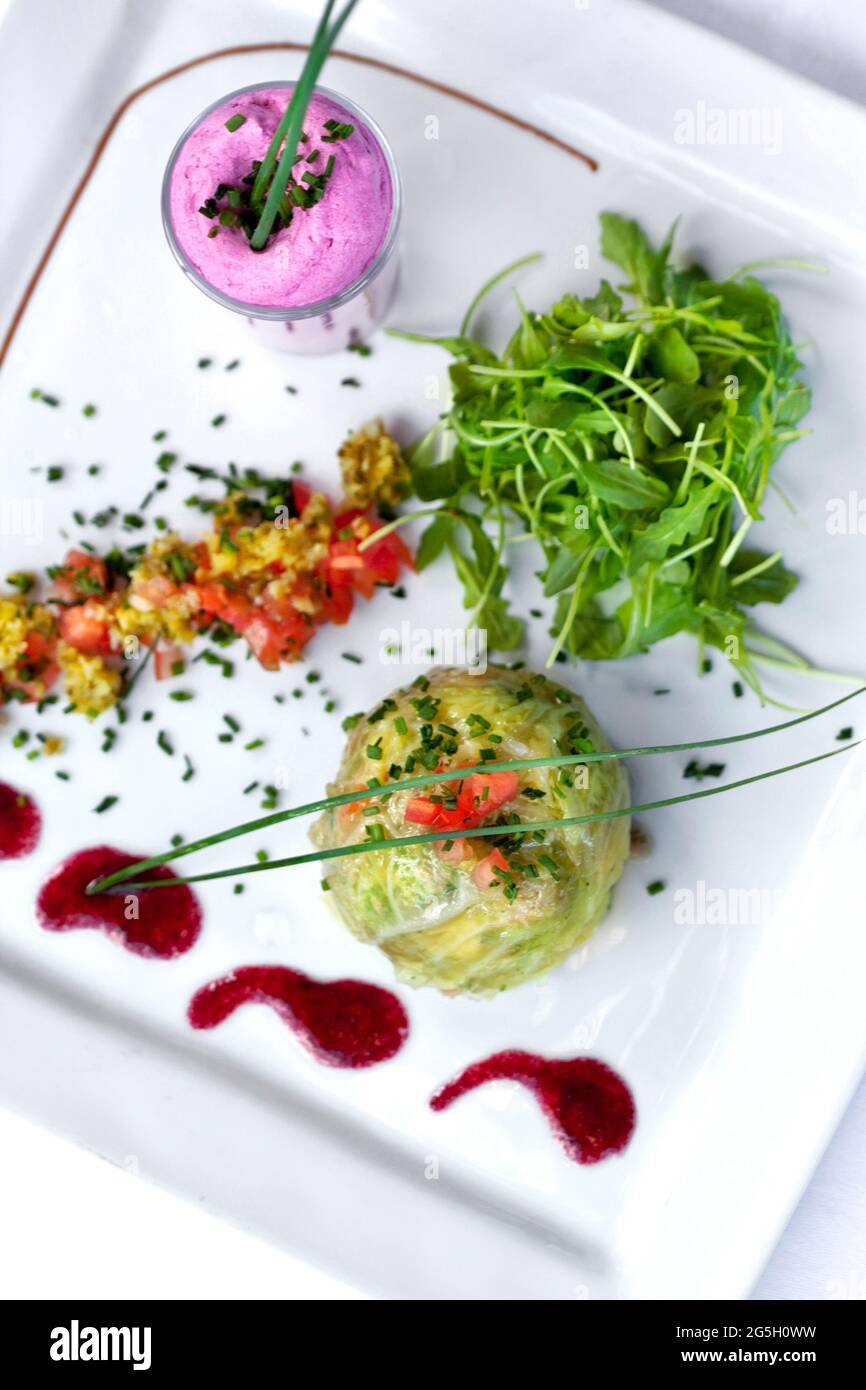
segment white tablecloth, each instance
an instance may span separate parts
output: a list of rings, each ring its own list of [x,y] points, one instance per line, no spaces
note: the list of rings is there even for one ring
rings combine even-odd
[[[864,1081],[755,1291],[756,1298],[866,1298],[866,1085]],[[717,0],[653,0],[659,7],[701,24],[754,51],[853,100],[866,104],[866,4],[861,0]],[[862,169],[855,169],[851,178],[862,178]]]
[[[360,1296],[347,1286],[115,1168],[20,1119],[0,1112],[0,1151],[3,1155],[3,1180],[0,1184],[0,1298],[163,1298],[350,1299]],[[866,1082],[856,1096],[754,1293],[759,1298],[866,1299]],[[655,0],[662,7],[700,23],[852,99],[866,102],[866,2],[859,0],[719,0]],[[7,1],[0,0],[0,20]]]

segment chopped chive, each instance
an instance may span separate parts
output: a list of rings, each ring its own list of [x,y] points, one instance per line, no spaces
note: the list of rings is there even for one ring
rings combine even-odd
[[[158,734],[157,739],[157,745],[163,752],[170,756],[174,755],[174,749],[166,732],[161,730]]]
[[[225,414],[217,414],[211,421],[211,425],[216,428],[222,426],[227,418]]]
[[[646,891],[650,896],[654,896],[664,891],[667,886],[665,880],[655,880],[647,885]]]
[[[232,133],[239,129],[246,121],[246,116],[239,112],[237,112],[224,123],[227,130]]]
[[[726,765],[721,763],[709,763],[702,765],[695,759],[691,759],[683,771],[683,777],[701,782],[706,777],[719,777],[724,773]]]
[[[854,731],[852,726],[846,726],[837,733],[836,738],[837,741],[845,741],[850,740],[853,736]]]
[[[112,808],[116,804],[119,799],[117,795],[106,795],[93,809],[96,814],[101,814]]]

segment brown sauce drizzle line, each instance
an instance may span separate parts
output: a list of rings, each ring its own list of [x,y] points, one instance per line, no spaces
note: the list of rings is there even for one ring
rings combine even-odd
[[[4,362],[31,299],[78,201],[89,183],[110,139],[123,117],[138,99],[157,87],[186,72],[220,58],[260,52],[287,51],[307,52],[308,45],[285,41],[234,46],[214,51],[186,61],[153,78],[131,91],[114,112],[98,141],[47,243],[15,309],[0,347],[0,368]],[[596,160],[553,134],[513,114],[451,86],[378,58],[336,50],[332,56],[392,74],[462,102],[537,137],[581,162],[594,172],[600,167]]]

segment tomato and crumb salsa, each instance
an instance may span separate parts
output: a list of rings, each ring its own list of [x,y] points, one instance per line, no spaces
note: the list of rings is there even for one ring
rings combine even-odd
[[[376,420],[348,438],[340,452],[344,499],[338,507],[299,478],[281,482],[243,474],[226,479],[226,498],[200,505],[211,514],[211,530],[192,542],[171,531],[158,536],[135,557],[116,548],[102,556],[75,547],[49,573],[43,602],[32,599],[33,576],[9,576],[17,590],[0,598],[0,694],[5,701],[44,701],[60,679],[71,709],[93,717],[117,702],[124,694],[143,647],[151,652],[158,680],[183,672],[186,648],[204,634],[222,643],[240,635],[263,667],[271,671],[299,658],[319,626],[347,623],[357,596],[372,598],[378,586],[393,586],[413,559],[403,540],[393,531],[362,551],[359,545],[383,525],[378,512],[387,512],[404,494],[409,474],[397,444]]]

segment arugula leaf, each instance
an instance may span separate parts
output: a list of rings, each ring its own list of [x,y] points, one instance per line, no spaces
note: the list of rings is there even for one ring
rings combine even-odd
[[[416,551],[415,560],[416,567],[419,572],[425,569],[437,559],[451,539],[453,531],[453,520],[450,515],[441,511],[426,528],[422,534]]]
[[[502,355],[467,334],[477,295],[458,335],[426,339],[450,351],[451,403],[443,418],[410,459],[414,488],[423,501],[442,500],[442,510],[422,536],[418,562],[423,568],[447,550],[463,585],[465,605],[489,628],[490,645],[509,651],[519,643],[523,624],[509,610],[505,592],[511,541],[529,533],[544,555],[539,574],[546,596],[556,598],[552,655],[610,661],[637,652],[684,630],[728,654],[732,634],[741,641],[734,667],[759,692],[751,609],[760,602],[782,603],[798,582],[777,555],[733,545],[745,516],[758,523],[776,459],[800,435],[811,397],[777,297],[752,274],[716,281],[698,264],[682,268],[671,261],[673,230],[656,249],[637,222],[613,212],[601,214],[602,253],[621,268],[638,303],[630,308],[606,279],[591,297],[565,292],[542,314],[522,304]],[[443,429],[457,445],[443,460]],[[501,283],[500,274],[487,282],[485,295]]]
[[[656,374],[672,382],[681,383],[694,383],[699,379],[701,370],[700,359],[677,328],[673,325],[667,325],[652,335],[649,350],[650,360]]]
[[[632,467],[626,462],[615,459],[608,459],[603,462],[587,459],[581,464],[581,472],[590,489],[595,496],[626,510],[643,510],[664,505],[670,497],[670,489],[664,481],[639,465]]]
[[[604,212],[600,215],[602,255],[625,270],[630,278],[629,289],[648,303],[659,303],[663,294],[663,277],[673,239],[674,227],[659,250],[654,252],[647,238],[637,222],[615,213]]]
[[[738,603],[750,606],[763,602],[780,603],[796,588],[799,582],[798,576],[784,566],[780,559],[772,566],[738,584],[731,586],[731,593]],[[769,557],[763,552],[752,549],[741,549],[736,554],[729,568],[729,574],[734,579],[759,565]]]
[[[545,571],[543,592],[546,597],[551,597],[572,586],[575,582],[583,560],[583,554],[574,552],[562,546],[557,552]]]
[[[633,576],[645,563],[663,561],[672,550],[684,545],[686,540],[700,530],[704,523],[708,509],[718,501],[722,490],[719,484],[713,483],[706,486],[698,486],[683,504],[666,507],[654,521],[640,529],[635,529],[629,547],[627,573]]]

